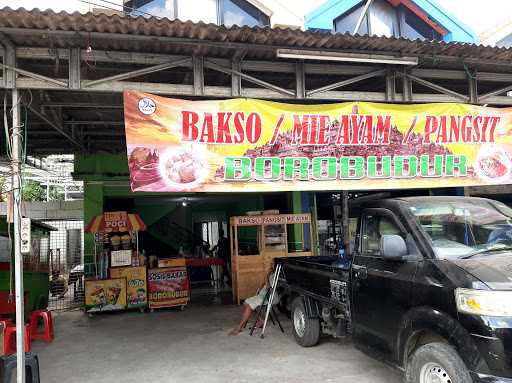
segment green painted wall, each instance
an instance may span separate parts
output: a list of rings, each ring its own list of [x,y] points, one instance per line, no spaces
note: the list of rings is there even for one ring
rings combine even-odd
[[[103,182],[93,181],[91,182],[84,182],[84,225],[87,225],[95,216],[103,213],[104,194],[103,193]],[[84,263],[93,263],[94,251],[94,235],[89,233],[84,233]]]
[[[172,202],[167,202],[164,204],[153,204],[155,205],[139,204],[135,203],[135,211],[139,214],[141,218],[148,227],[152,225],[164,216],[168,215],[172,212],[178,207],[178,203]]]
[[[129,186],[129,175],[126,154],[93,154],[95,155],[79,156],[75,159],[75,167],[74,178],[84,181],[84,221],[86,225],[94,216],[104,213],[105,199],[126,198],[138,198],[134,205],[134,209],[141,217],[148,227],[156,223],[165,216],[191,231],[193,226],[192,214],[182,214],[180,203],[166,201],[165,203],[156,201],[153,205],[146,200],[142,203],[136,202],[145,197],[176,197],[177,193],[149,193],[141,192],[133,193]],[[226,211],[226,217],[238,215],[244,215],[247,211],[264,209],[263,198],[262,194],[238,194],[233,196],[233,200],[228,203],[204,203],[197,205],[191,204],[185,209],[193,209],[196,214],[205,211],[216,211],[221,210]],[[85,263],[92,263],[94,251],[94,236],[86,233],[84,237],[85,255]],[[155,238],[172,247],[179,245],[170,237],[160,235],[152,232],[150,227],[150,233]],[[183,194],[183,196],[190,196],[190,194]]]
[[[90,155],[83,155],[75,157],[75,170],[74,174],[75,178],[86,181],[98,181],[105,180],[112,181],[114,180],[127,181],[129,173],[128,170],[127,156],[124,154],[94,154]]]

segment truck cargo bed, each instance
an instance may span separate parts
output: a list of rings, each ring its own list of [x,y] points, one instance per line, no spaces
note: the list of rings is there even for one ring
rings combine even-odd
[[[291,290],[304,295],[307,295],[322,302],[339,306],[345,306],[349,297],[348,290],[350,271],[350,267],[348,262],[342,262],[336,257],[310,256],[312,257],[289,257],[275,259],[283,268],[283,274],[280,279],[280,284]]]

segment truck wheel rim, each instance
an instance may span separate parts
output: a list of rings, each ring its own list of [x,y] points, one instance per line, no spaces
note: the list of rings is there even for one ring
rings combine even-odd
[[[420,375],[420,383],[451,383],[452,381],[445,369],[436,363],[431,362],[424,365],[421,370]]]
[[[303,338],[305,331],[305,315],[303,311],[301,309],[297,308],[294,312],[294,327],[296,332],[299,337]]]

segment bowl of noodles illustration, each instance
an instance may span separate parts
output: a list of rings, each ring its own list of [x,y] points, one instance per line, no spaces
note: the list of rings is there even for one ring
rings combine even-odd
[[[512,166],[511,162],[506,152],[501,148],[497,146],[490,147],[483,147],[478,154],[475,166],[476,171],[480,178],[493,183],[499,183],[509,179]]]
[[[159,167],[161,177],[168,185],[177,190],[183,190],[192,189],[202,184],[206,178],[208,172],[207,163],[203,151],[198,148],[189,147],[191,148],[176,147],[167,151],[160,156]]]

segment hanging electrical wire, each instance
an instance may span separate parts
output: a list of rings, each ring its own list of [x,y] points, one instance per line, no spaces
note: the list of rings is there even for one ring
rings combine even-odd
[[[159,19],[162,19],[162,17],[143,11],[140,10],[136,8],[124,5],[121,5],[110,1],[104,0],[97,0],[102,2],[100,3],[96,3],[88,0],[76,0],[78,1],[86,4],[95,6],[124,13],[126,8],[127,9],[131,11],[129,12],[135,12],[141,15],[145,15]],[[116,6],[122,8],[121,10],[117,8],[110,7],[101,3],[104,3]]]
[[[135,12],[139,14],[161,19],[161,17],[155,15],[135,8],[123,5],[118,4],[110,1],[104,0],[97,0],[102,2],[98,3],[87,0],[76,0],[82,3],[89,5],[89,14],[91,11],[91,5],[119,12],[125,13],[125,9],[127,9],[131,12]],[[86,53],[86,56],[84,56],[84,61],[87,66],[92,70],[96,69],[96,61],[93,50],[92,45],[92,36],[90,31],[88,37]],[[109,4],[118,7],[118,8],[109,7],[109,6],[104,4]],[[92,55],[92,63],[87,56],[88,55]],[[122,10],[118,9],[120,7]]]
[[[24,138],[23,136],[22,157],[22,164],[24,165],[26,164],[27,156],[28,131],[28,111],[32,103],[33,99],[32,91],[29,88],[28,93],[30,97],[28,102],[24,105],[23,106],[24,113],[23,128]]]
[[[7,107],[7,92],[4,93],[3,109],[3,113],[4,127],[6,142],[6,154],[8,159],[10,159],[12,154],[10,137],[8,128]]]
[[[4,123],[8,137],[7,141],[9,144],[8,154],[11,164],[11,190],[8,195],[11,195],[12,207],[8,204],[9,209],[12,217],[15,213],[20,219],[23,215],[22,195],[23,191],[23,169],[26,162],[27,154],[27,143],[28,109],[32,103],[33,97],[31,91],[29,91],[29,101],[22,105],[22,97],[18,97],[15,104],[13,104],[10,110],[12,126],[10,132],[7,126],[6,105],[6,98],[4,98]],[[21,157],[16,156],[17,160],[14,159],[12,150],[13,146],[13,142],[16,138],[22,144],[18,147],[21,149]],[[18,126],[14,126],[15,117],[14,114],[17,113],[18,108],[24,108],[24,118]],[[12,301],[13,291],[13,277],[11,271],[9,281],[9,300]],[[12,243],[11,228],[10,220],[8,220],[8,235],[10,243]],[[17,220],[18,231],[21,231],[21,220]],[[10,271],[14,270],[12,264],[13,258],[11,255],[10,260]],[[13,185],[18,184],[18,193],[14,193],[15,189]],[[22,241],[20,238],[14,240]]]

